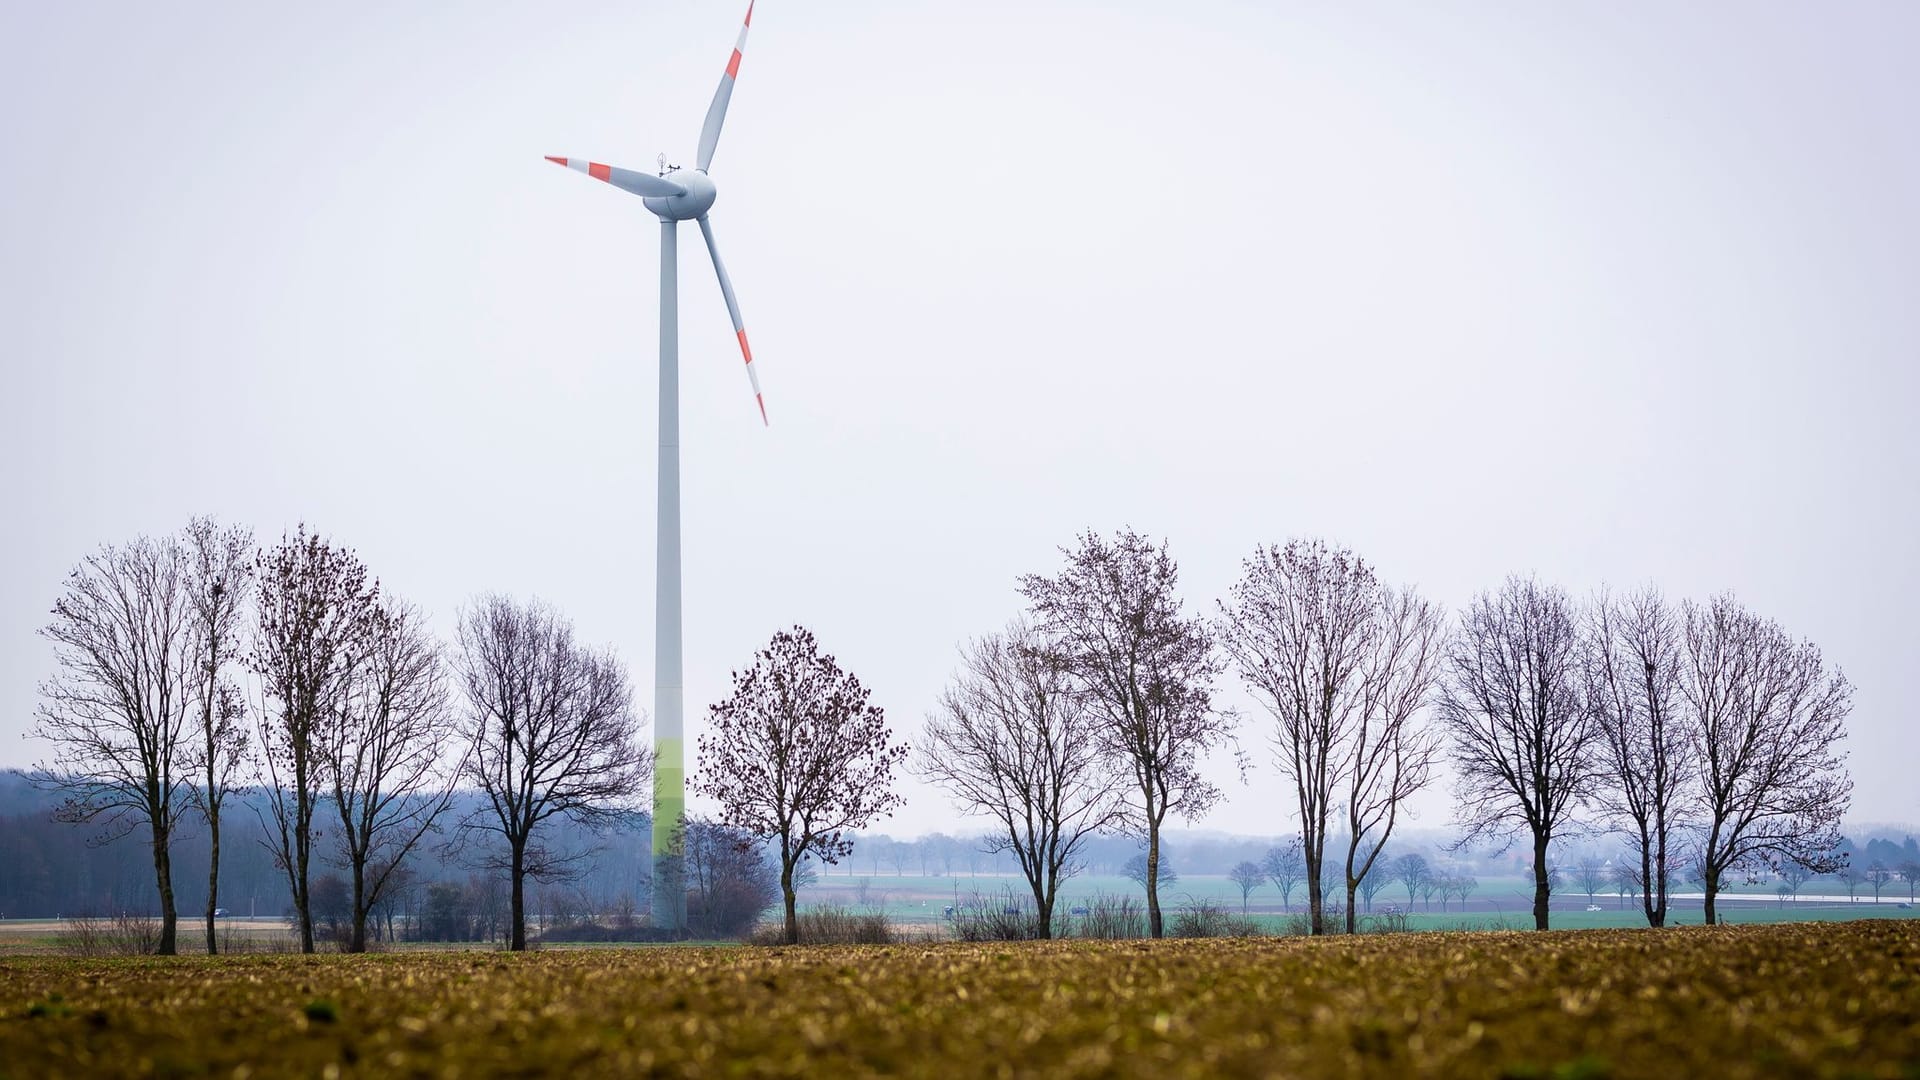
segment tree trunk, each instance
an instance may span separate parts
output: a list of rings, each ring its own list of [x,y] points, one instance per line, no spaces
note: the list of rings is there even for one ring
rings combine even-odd
[[[1705,880],[1703,884],[1704,898],[1704,921],[1707,926],[1717,925],[1716,901],[1719,890],[1719,874],[1710,864],[1704,871]]]
[[[1321,883],[1324,866],[1323,852],[1313,850],[1310,846],[1305,854],[1309,915],[1309,933],[1313,936],[1325,935],[1324,906],[1324,894]]]
[[[353,860],[352,873],[352,904],[353,920],[348,951],[354,953],[364,953],[367,949],[367,937],[366,933],[367,911],[365,900],[364,865],[364,858],[357,857]]]
[[[1546,833],[1536,831],[1534,838],[1534,858],[1535,892],[1533,908],[1536,930],[1543,931],[1549,929],[1549,900],[1551,892],[1551,883],[1547,861],[1547,849],[1550,837]]]
[[[210,833],[210,853],[208,893],[206,907],[206,943],[208,956],[217,955],[216,918],[220,853],[219,814],[217,806],[210,806],[208,821]]]
[[[522,951],[526,950],[524,887],[524,840],[510,842],[510,921],[511,925],[509,951]]]
[[[1049,890],[1040,881],[1029,880],[1036,902],[1036,916],[1037,924],[1034,929],[1033,938],[1040,940],[1051,940],[1051,923],[1054,900],[1057,889]]]
[[[1349,862],[1345,876],[1345,903],[1344,922],[1345,932],[1349,935],[1354,935],[1357,931],[1357,883],[1353,876],[1352,868]]]
[[[177,955],[177,914],[171,876],[169,841],[170,827],[159,821],[154,821],[151,828],[153,857],[162,916],[161,934],[157,949],[159,955]]]
[[[306,774],[303,767],[296,770],[296,826],[294,840],[296,855],[294,898],[301,935],[301,950],[303,954],[315,953],[313,926],[311,912],[309,870],[313,808],[310,794],[306,786]]]
[[[781,884],[784,907],[784,938],[786,945],[799,945],[796,895],[793,883],[793,860],[784,857],[782,861]]]
[[[1164,936],[1163,918],[1157,893],[1157,882],[1159,863],[1159,827],[1157,821],[1150,824],[1147,862],[1146,885],[1150,938],[1159,939]]]

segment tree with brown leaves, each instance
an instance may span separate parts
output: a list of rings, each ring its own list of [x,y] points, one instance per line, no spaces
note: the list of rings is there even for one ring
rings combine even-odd
[[[888,815],[904,801],[891,790],[893,769],[905,759],[909,747],[894,742],[881,708],[870,703],[868,690],[829,655],[822,654],[810,630],[797,626],[777,633],[748,670],[733,672],[733,694],[710,709],[711,728],[698,739],[700,765],[692,788],[721,804],[720,821],[754,836],[778,841],[786,942],[797,945],[796,871],[807,857],[832,865],[852,850],[848,833]]]
[[[378,584],[351,550],[333,545],[302,527],[257,558],[258,626],[249,662],[268,700],[259,720],[262,780],[266,787],[268,845],[288,881],[303,953],[314,952],[310,870],[316,831],[314,818],[328,781],[326,749],[368,650],[369,631],[379,601]]]

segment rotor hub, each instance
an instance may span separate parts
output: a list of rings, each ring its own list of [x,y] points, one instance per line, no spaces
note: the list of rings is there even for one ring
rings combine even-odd
[[[696,169],[683,169],[671,168],[660,175],[685,187],[688,192],[684,195],[644,198],[644,205],[663,220],[672,221],[695,220],[705,215],[713,204],[717,195],[716,187],[706,172]]]

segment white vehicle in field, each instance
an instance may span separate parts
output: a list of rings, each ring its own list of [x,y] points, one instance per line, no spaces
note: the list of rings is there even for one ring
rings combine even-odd
[[[1589,912],[1599,912],[1604,909],[1598,904],[1589,904],[1585,910]]]

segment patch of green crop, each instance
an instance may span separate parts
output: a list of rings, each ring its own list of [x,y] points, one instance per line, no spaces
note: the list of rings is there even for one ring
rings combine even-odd
[[[1566,1080],[1648,1076],[1903,1077],[1920,1057],[1920,922],[1883,922],[1550,933],[1400,934],[1348,938],[896,945],[816,948],[605,949],[533,953],[417,952],[363,956],[0,960],[0,1071],[16,1076],[572,1075],[922,1077],[1506,1076]]]

